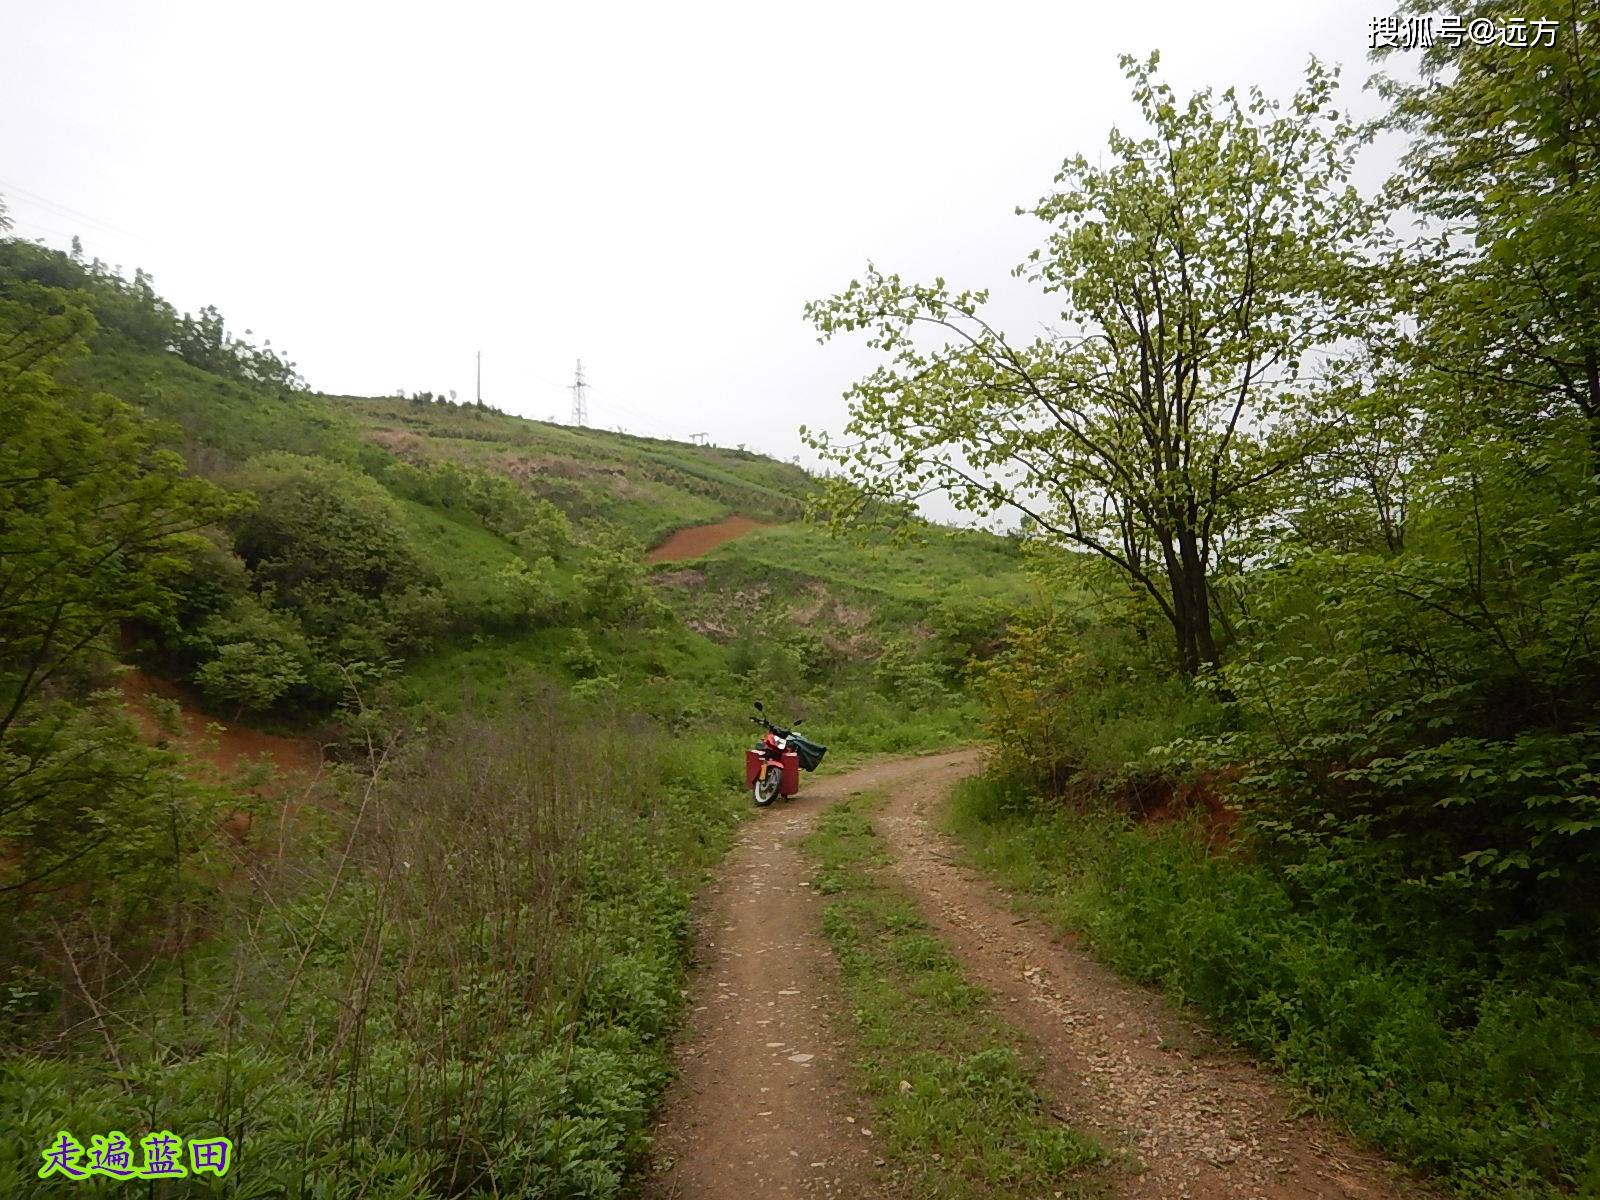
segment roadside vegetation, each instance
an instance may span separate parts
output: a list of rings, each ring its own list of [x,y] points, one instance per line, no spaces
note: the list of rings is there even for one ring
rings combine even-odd
[[[615,1195],[643,1147],[647,1121],[669,1072],[663,1041],[680,1008],[690,902],[702,868],[721,851],[738,811],[716,758],[631,722],[573,710],[537,681],[515,691],[516,717],[493,720],[463,713],[439,731],[450,752],[420,743],[379,755],[371,770],[342,775],[336,801],[304,814],[253,855],[229,855],[201,841],[186,872],[187,896],[160,915],[170,937],[180,921],[193,944],[174,962],[132,958],[110,913],[81,910],[57,922],[70,969],[90,976],[50,1005],[56,1051],[7,1057],[0,1096],[9,1115],[0,1159],[0,1190],[13,1197],[35,1194],[40,1151],[62,1127],[79,1133],[168,1127],[187,1137],[228,1136],[238,1152],[233,1170],[208,1190],[233,1195],[518,1195],[595,1197]],[[655,768],[643,782],[634,766],[644,756]]]
[[[1105,1194],[1101,1150],[1092,1140],[1057,1121],[1032,1082],[1035,1070],[1019,1047],[1024,1037],[995,1013],[983,989],[967,981],[957,960],[921,917],[915,900],[881,873],[888,856],[870,823],[879,798],[860,793],[830,807],[804,845],[820,863],[814,886],[827,899],[822,928],[840,963],[859,1073],[878,1113],[872,1133],[894,1187],[906,1194],[956,1200],[1041,1194],[1087,1198]]]
[[[842,470],[816,503],[840,526],[883,525],[911,497],[942,486],[972,513],[1020,518],[1034,592],[1009,614],[1000,649],[969,672],[995,749],[990,778],[963,793],[957,824],[980,859],[1126,971],[1197,1007],[1377,1143],[1466,1196],[1600,1195],[1600,1011],[1600,395],[1595,242],[1598,25],[1576,15],[1553,46],[1523,54],[1441,42],[1423,53],[1424,83],[1379,82],[1389,111],[1376,128],[1409,140],[1398,175],[1379,196],[1355,191],[1350,170],[1369,133],[1345,114],[1333,74],[1315,63],[1292,99],[1238,91],[1175,95],[1153,59],[1124,62],[1143,125],[1113,133],[1102,158],[1074,157],[1033,210],[1045,233],[1020,272],[1060,304],[1061,334],[1015,344],[984,318],[984,295],[873,270],[810,311],[824,337],[865,333],[885,364],[858,384],[844,434],[811,436]]]

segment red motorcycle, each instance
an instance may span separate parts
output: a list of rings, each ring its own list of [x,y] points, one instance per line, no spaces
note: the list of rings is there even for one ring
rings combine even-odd
[[[763,727],[763,734],[757,746],[746,751],[746,785],[750,787],[755,804],[762,807],[770,805],[778,796],[791,797],[799,791],[799,770],[814,771],[827,751],[825,747],[809,741],[794,731],[803,722],[796,720],[791,728],[776,726],[766,719],[762,703],[757,701],[754,705],[760,715],[750,719]]]

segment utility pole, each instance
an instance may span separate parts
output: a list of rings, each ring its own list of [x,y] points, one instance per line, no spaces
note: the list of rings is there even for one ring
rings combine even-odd
[[[581,358],[577,362],[574,383],[569,387],[573,394],[572,411],[572,424],[576,426],[584,426],[587,422],[587,411],[586,398],[587,384],[584,378]]]
[[[476,401],[480,406],[482,402],[481,381],[481,349],[476,354],[476,361],[477,365],[476,376]]]

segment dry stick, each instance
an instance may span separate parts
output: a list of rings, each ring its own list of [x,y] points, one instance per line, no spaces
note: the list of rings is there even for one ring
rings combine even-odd
[[[126,1069],[116,1045],[105,1022],[102,1010],[86,985],[78,966],[77,960],[58,921],[52,919],[51,923],[78,986],[80,992],[94,1014],[94,1020],[105,1041],[109,1055],[117,1067],[119,1076],[126,1076]],[[122,1085],[126,1091],[128,1085],[125,1079]]]
[[[363,792],[362,798],[328,888],[324,895],[311,935],[306,943],[284,990],[284,997],[268,1033],[268,1041],[276,1036],[300,977],[319,936],[351,855],[356,836],[360,828],[382,770],[391,749],[387,745],[377,760]],[[374,751],[369,737],[369,762]]]

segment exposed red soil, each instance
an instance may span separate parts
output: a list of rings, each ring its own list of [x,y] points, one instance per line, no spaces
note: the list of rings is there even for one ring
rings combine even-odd
[[[1193,820],[1198,834],[1212,851],[1221,851],[1232,845],[1241,813],[1223,800],[1223,792],[1236,776],[1236,772],[1203,772],[1198,777],[1176,782],[1164,775],[1131,779],[1115,788],[1115,802],[1142,822],[1159,825]],[[1090,787],[1084,794],[1093,794]]]
[[[1217,851],[1231,845],[1240,816],[1238,809],[1227,806],[1217,789],[1222,780],[1207,775],[1178,784],[1164,800],[1144,813],[1144,820],[1153,823],[1181,821],[1193,814],[1198,818],[1198,827],[1208,846]]]
[[[732,515],[714,523],[683,528],[675,531],[645,555],[645,563],[675,562],[695,558],[705,554],[720,545],[762,527],[762,523],[741,515]]]
[[[122,673],[118,683],[128,709],[147,738],[153,741],[167,737],[144,701],[152,695],[178,702],[182,731],[176,743],[192,759],[215,768],[220,775],[230,775],[242,767],[253,764],[264,754],[281,776],[315,777],[322,769],[321,749],[309,739],[285,737],[251,730],[200,712],[194,697],[178,684],[132,669]]]

